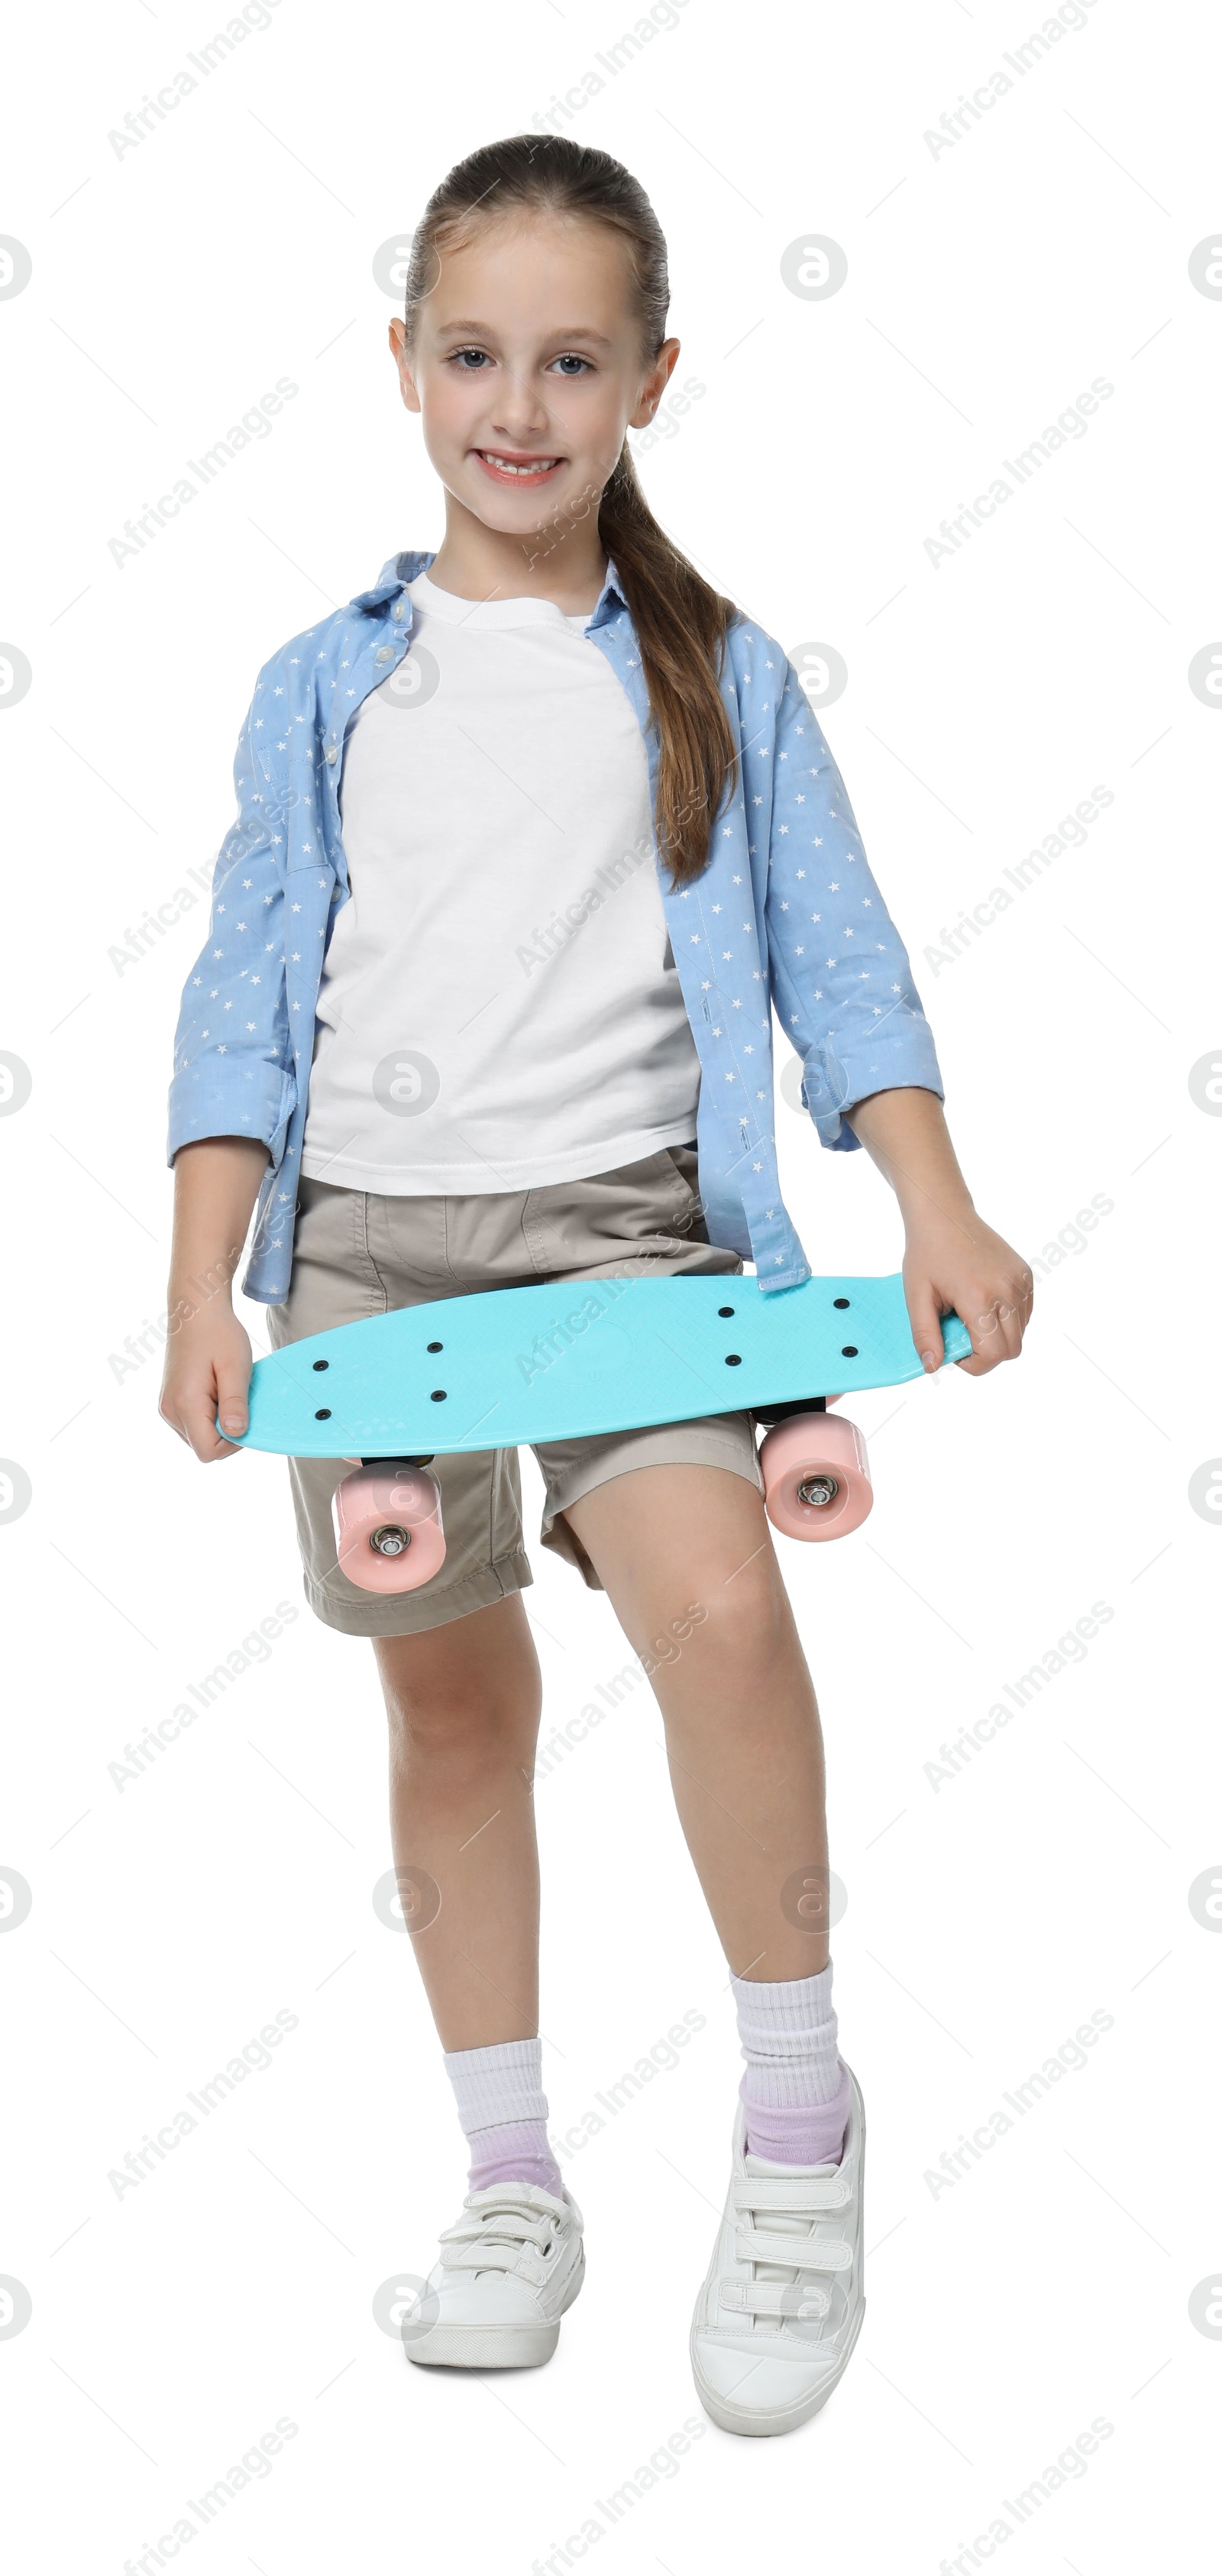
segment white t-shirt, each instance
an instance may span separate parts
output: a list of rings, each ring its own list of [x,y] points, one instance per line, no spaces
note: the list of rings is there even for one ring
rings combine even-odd
[[[589,619],[534,598],[473,602],[439,589],[423,573],[408,586],[415,616],[408,654],[359,708],[345,746],[340,809],[351,893],[334,921],[321,985],[301,1170],[309,1176],[379,1194],[488,1193],[523,1189],[606,1170],[694,1136],[701,1069],[669,943],[653,846],[645,743],[631,701],[605,656],[583,633]]]

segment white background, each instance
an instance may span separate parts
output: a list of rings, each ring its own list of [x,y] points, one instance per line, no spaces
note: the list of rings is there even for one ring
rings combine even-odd
[[[680,368],[708,390],[639,467],[656,513],[705,571],[787,644],[832,642],[850,678],[826,725],[938,1039],[952,1129],[981,1211],[1045,1270],[1022,1364],[863,1402],[878,1496],[867,1528],[833,1549],[779,1543],[828,1734],[833,1865],[849,1897],[833,1941],[841,2040],[868,2102],[868,2316],[856,2359],[825,2415],[782,2442],[704,2433],[593,2548],[600,2566],[940,2568],[1100,2417],[1113,2429],[1014,2531],[1006,2565],[1087,2575],[1196,2560],[1222,2352],[1188,2307],[1222,2260],[1216,2181],[1217,1936],[1189,1910],[1189,1886],[1222,1866],[1212,1653],[1201,1622],[1222,1540],[1187,1491],[1218,1433],[1207,1211],[1222,1130],[1188,1081],[1220,1039],[1208,880],[1222,716],[1188,687],[1190,658],[1222,633],[1216,512],[1219,303],[1191,284],[1188,258],[1216,222],[1216,26],[1103,0],[946,151],[923,138],[1043,20],[1012,0],[741,10],[694,0],[584,106],[548,110],[634,22],[599,0],[426,12],[292,0],[121,159],[107,136],[225,23],[185,0],[19,18],[9,35],[7,231],[30,249],[32,281],[0,310],[10,351],[10,568],[0,624],[34,675],[0,717],[10,835],[3,1046],[31,1069],[29,1103],[0,1122],[10,1243],[1,1452],[32,1480],[32,1502],[0,1531],[10,1663],[2,1863],[30,1884],[32,1909],[0,1942],[6,2005],[2,2271],[29,2292],[29,2324],[0,2338],[15,2565],[121,2573],[282,2416],[298,2431],[183,2553],[198,2570],[531,2569],[699,2412],[685,2342],[724,2187],[739,2062],[723,1962],[671,1812],[656,1711],[645,1685],[540,1782],[547,2092],[561,2133],[688,2009],[706,2019],[686,2053],[568,2163],[588,2224],[589,2281],[546,2371],[482,2378],[410,2371],[371,2303],[400,2267],[424,2271],[463,2190],[463,2144],[408,1945],[376,1919],[371,1892],[389,1866],[383,1721],[371,1654],[306,1611],[283,1465],[258,1455],[205,1475],[156,1417],[157,1358],[118,1376],[111,1360],[163,1307],[171,1204],[164,1108],[177,997],[206,929],[202,903],[122,973],[109,951],[216,850],[232,815],[231,758],[258,667],[281,641],[373,581],[389,553],[440,541],[439,491],[397,391],[373,261],[458,156],[539,119],[612,150],[643,180],[668,236]],[[782,1101],[782,1181],[815,1269],[898,1267],[896,1210],[865,1154],[832,1158]],[[608,1605],[536,1545],[541,1485],[523,1458],[547,1737],[628,1660]],[[300,388],[271,429],[120,571],[107,542],[284,374]],[[107,2175],[280,2009],[298,2018],[273,2060],[121,2200]],[[923,541],[1100,375],[1115,388],[1090,423],[935,571]],[[108,1767],[284,1600],[298,1616],[206,1715],[121,1788]],[[1112,807],[950,965],[923,953],[1099,783]],[[1113,2017],[1096,2047],[948,2189],[925,2177],[1094,2011]],[[949,1783],[924,1769],[1099,1600],[1114,1616]],[[781,257],[810,230],[844,245],[848,282],[824,303],[788,291]],[[1076,1251],[1056,1241],[1097,1195],[1112,1205]]]

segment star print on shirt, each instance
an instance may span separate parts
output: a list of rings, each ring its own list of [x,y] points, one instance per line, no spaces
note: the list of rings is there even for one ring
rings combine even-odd
[[[300,1067],[296,1105],[274,1130],[271,1149],[288,1162],[298,1159],[311,1054],[309,1021],[337,894],[342,905],[349,888],[337,886],[334,866],[314,884],[299,876],[294,901],[289,900],[285,854],[295,866],[318,867],[322,852],[335,849],[338,777],[320,764],[329,722],[336,741],[336,711],[351,723],[351,707],[368,696],[382,674],[373,670],[374,647],[393,633],[374,610],[324,618],[259,676],[256,688],[276,710],[283,750],[261,744],[256,768],[249,746],[253,729],[277,731],[256,704],[243,731],[235,773],[242,818],[225,858],[249,864],[245,879],[233,868],[228,887],[256,893],[265,909],[277,901],[311,946],[289,952],[284,938],[266,940],[264,989],[237,960],[230,964],[220,941],[200,963],[193,990],[201,990],[213,955],[223,967],[222,986],[212,990],[214,1016],[208,1039],[199,1042],[193,1018],[189,1049],[194,1087],[182,1095],[182,1119],[194,1133],[223,1132],[216,1119],[266,1134],[279,1106],[264,1077],[277,1064]],[[807,707],[783,651],[741,621],[732,633],[722,693],[731,725],[738,728],[738,761],[728,813],[716,829],[696,902],[700,927],[687,944],[708,946],[708,921],[717,927],[731,896],[748,899],[738,938],[747,944],[739,971],[752,983],[758,1042],[737,1045],[745,1063],[761,1052],[760,1089],[751,1093],[766,1117],[775,975],[791,1011],[784,1016],[803,1052],[833,1042],[837,1016],[843,1029],[835,1048],[857,1093],[907,1079],[928,1080],[931,1060],[919,1009],[905,982],[902,944],[874,950],[892,971],[887,1010],[847,993],[848,981],[871,980],[844,961],[827,969],[838,978],[834,987],[810,989],[803,929],[792,905],[809,872],[782,849],[797,827],[804,847],[818,856],[827,845],[832,863],[856,865],[860,842],[849,809],[830,802],[844,788]],[[716,980],[688,975],[693,1033],[707,1073],[722,1077],[710,1092],[701,1157],[731,1190],[747,1129],[727,1097],[736,1077],[726,1072],[725,1057],[737,1060],[724,1013],[741,1013],[743,996],[722,996],[722,1022],[713,1022],[709,999]],[[777,1270],[785,1285],[810,1275],[776,1187],[773,1135],[762,1126],[755,1139],[759,1177],[771,1177],[771,1188],[758,1197],[771,1208],[762,1242],[758,1207],[746,1227],[757,1272]],[[251,1274],[273,1303],[284,1295],[289,1275],[291,1227],[257,1221]],[[215,1023],[217,998],[227,1021],[245,999],[249,1016],[230,1051],[239,1059],[232,1074],[219,1070]],[[398,556],[386,572],[384,618],[418,559]],[[752,804],[760,817],[767,802],[771,821],[763,844],[750,843],[746,820]],[[835,1113],[826,1108],[818,1131],[824,1144],[849,1144]],[[688,889],[662,889],[672,925]],[[290,1003],[284,982],[289,962],[304,966]],[[889,1026],[871,1034],[869,1052],[864,1051],[866,1018],[884,1019]],[[767,766],[770,784],[757,793],[749,780]],[[246,907],[238,937],[250,937],[252,907]],[[302,1042],[296,1044],[290,1016],[303,1016]],[[826,833],[807,832],[807,804],[812,822],[827,821]],[[712,1110],[714,1095],[727,1111],[719,1128]],[[265,788],[281,810],[263,814]],[[749,843],[749,873],[740,873],[740,854]],[[618,606],[617,622],[632,630],[627,611]],[[214,938],[224,919],[223,909],[214,909]],[[625,646],[618,647],[618,676],[624,675]],[[779,700],[770,686],[778,676],[784,680]],[[248,995],[229,998],[244,979]],[[847,924],[841,932],[844,946],[855,933]],[[400,653],[408,639],[401,628],[396,639]],[[299,811],[287,824],[284,818],[295,801]],[[864,908],[886,908],[867,895]],[[732,962],[736,952],[726,948],[721,962]],[[250,1108],[257,1093],[267,1110]],[[236,1086],[249,1084],[244,1105]],[[287,1215],[291,1190],[280,1199]],[[770,890],[777,898],[764,912]]]

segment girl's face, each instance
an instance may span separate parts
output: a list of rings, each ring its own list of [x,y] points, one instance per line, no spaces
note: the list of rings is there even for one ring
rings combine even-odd
[[[402,319],[389,325],[405,405],[421,414],[426,452],[448,493],[494,532],[525,537],[540,521],[580,504],[591,515],[620,455],[627,426],[644,426],[651,418],[678,355],[679,341],[668,338],[652,365],[642,366],[637,322],[630,308],[627,254],[617,235],[595,221],[553,217],[489,221],[466,248],[444,253],[437,282],[420,311],[415,349],[409,357]]]

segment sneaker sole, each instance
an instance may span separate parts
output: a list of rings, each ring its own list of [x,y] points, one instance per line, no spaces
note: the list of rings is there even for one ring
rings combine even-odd
[[[737,2435],[767,2437],[796,2429],[820,2411],[838,2384],[854,2351],[864,2318],[866,2302],[864,2290],[865,2258],[863,2243],[860,2270],[862,2294],[849,2339],[833,2373],[812,2394],[796,2400],[789,2408],[768,2411],[739,2408],[710,2388],[703,2375],[698,2358],[697,2343],[704,2292],[698,2301],[689,2346],[694,2381],[703,2409],[720,2428]],[[860,2171],[864,2210],[864,2176],[866,2129],[863,2105],[860,2136]]]
[[[584,2247],[563,2298],[559,2315],[554,2321],[535,2324],[438,2324],[416,2342],[403,2344],[407,2361],[420,2366],[450,2366],[476,2369],[538,2367],[552,2357],[559,2339],[560,2318],[575,2301],[585,2278]]]

